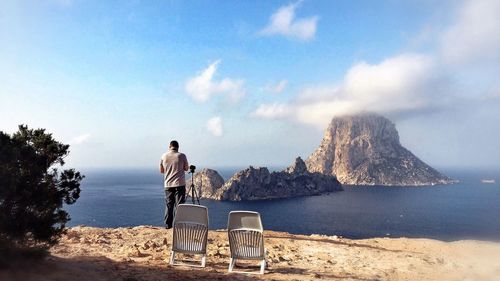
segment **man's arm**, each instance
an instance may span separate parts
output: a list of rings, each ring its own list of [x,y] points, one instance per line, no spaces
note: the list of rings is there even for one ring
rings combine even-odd
[[[187,162],[187,158],[184,154],[185,161],[184,162],[184,171],[188,171],[189,167],[188,160]]]
[[[162,160],[160,160],[159,169],[159,170],[162,175],[165,171],[165,169],[163,165]]]

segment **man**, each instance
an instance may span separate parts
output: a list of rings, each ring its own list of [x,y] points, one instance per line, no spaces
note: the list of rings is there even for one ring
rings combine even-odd
[[[164,174],[164,185],[166,196],[166,206],[164,218],[164,222],[167,229],[172,228],[174,210],[177,205],[185,202],[186,184],[185,175],[185,171],[188,171],[188,162],[185,154],[178,152],[179,146],[178,141],[172,140],[169,146],[169,152],[163,154],[160,161],[160,173]]]

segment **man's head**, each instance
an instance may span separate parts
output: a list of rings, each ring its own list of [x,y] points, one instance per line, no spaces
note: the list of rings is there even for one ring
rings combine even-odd
[[[178,150],[179,148],[179,144],[176,140],[172,140],[170,143],[169,148],[173,150]]]

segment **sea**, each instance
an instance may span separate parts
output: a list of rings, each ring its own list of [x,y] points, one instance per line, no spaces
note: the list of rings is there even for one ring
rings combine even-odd
[[[308,234],[335,235],[355,239],[378,237],[399,237],[428,238],[450,241],[465,239],[492,240],[500,240],[500,170],[466,170],[451,169],[442,171],[447,175],[460,181],[456,184],[418,187],[348,186],[344,186],[344,191],[334,192],[322,195],[273,200],[265,200],[241,202],[231,202],[202,199],[200,203],[208,208],[210,229],[226,229],[228,212],[235,210],[247,210],[260,212],[265,229],[300,234]],[[81,196],[75,204],[63,207],[69,212],[71,219],[67,226],[83,225],[101,227],[125,227],[143,225],[163,226],[163,217],[165,205],[165,196],[162,184],[162,176],[154,169],[91,169],[82,171],[86,176],[81,185]],[[227,181],[240,167],[217,169]],[[496,183],[483,183],[482,179],[494,179]]]

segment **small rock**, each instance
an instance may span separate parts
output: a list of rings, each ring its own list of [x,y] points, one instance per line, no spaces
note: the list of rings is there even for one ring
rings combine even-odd
[[[100,244],[110,244],[110,242],[105,239],[101,238],[97,240],[97,243]]]
[[[280,256],[279,259],[281,261],[290,261],[292,260],[290,256],[286,255],[282,255],[284,256]]]

